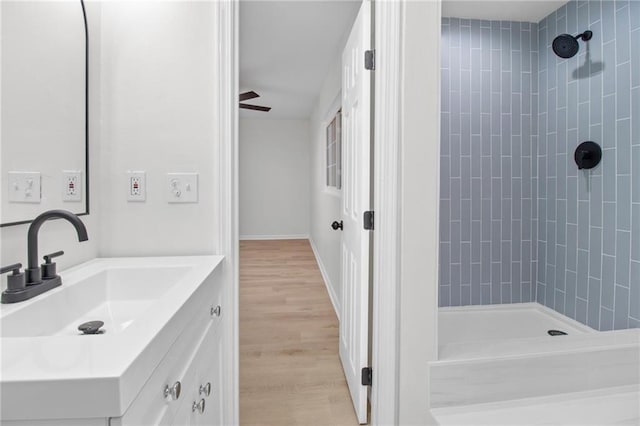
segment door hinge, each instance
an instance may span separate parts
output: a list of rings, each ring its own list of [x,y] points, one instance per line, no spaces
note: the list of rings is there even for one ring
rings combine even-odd
[[[368,70],[375,70],[375,50],[366,50],[365,53],[365,69]]]
[[[374,212],[372,211],[366,211],[365,210],[363,219],[364,223],[364,229],[367,230],[374,230]]]
[[[370,367],[364,367],[366,368],[362,368],[361,381],[362,385],[365,386],[371,386],[372,384],[372,368]]]

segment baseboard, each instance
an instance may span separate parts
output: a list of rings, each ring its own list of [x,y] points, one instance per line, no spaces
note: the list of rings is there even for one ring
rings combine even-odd
[[[299,239],[309,239],[309,234],[295,234],[293,235],[240,235],[239,240],[278,240]]]
[[[337,317],[340,322],[340,307],[337,296],[332,285],[331,286],[331,281],[326,270],[313,239],[309,236],[309,241],[311,246],[319,268],[333,307]]]

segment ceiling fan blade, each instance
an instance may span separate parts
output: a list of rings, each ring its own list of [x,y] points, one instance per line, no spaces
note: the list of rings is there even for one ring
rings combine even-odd
[[[253,91],[249,91],[247,92],[241,93],[239,96],[239,100],[240,102],[251,99],[258,98],[260,95]]]
[[[239,104],[239,108],[266,112],[270,111],[271,109],[272,108],[268,107],[253,105],[241,103]]]

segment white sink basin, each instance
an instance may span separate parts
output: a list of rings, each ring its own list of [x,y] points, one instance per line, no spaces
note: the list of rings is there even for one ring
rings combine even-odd
[[[103,330],[107,333],[120,333],[146,312],[148,308],[190,271],[190,266],[169,266],[141,267],[108,267],[72,285],[68,285],[67,278],[63,275],[64,286],[48,295],[34,298],[32,302],[25,302],[21,308],[2,316],[1,337],[26,337],[68,335],[82,335],[77,326],[88,321],[99,320],[104,322]]]
[[[68,417],[116,417],[122,415],[183,329],[187,326],[195,311],[208,301],[200,300],[199,291],[220,269],[223,256],[196,256],[188,257],[97,259],[62,272],[63,285],[25,302],[0,305],[0,388],[2,421],[24,418],[58,418],[61,413]],[[104,321],[104,334],[84,335],[76,328],[82,323],[95,320]]]

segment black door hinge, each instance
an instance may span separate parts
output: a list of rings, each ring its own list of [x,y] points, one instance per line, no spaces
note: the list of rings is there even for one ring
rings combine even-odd
[[[366,211],[365,210],[363,219],[364,225],[364,229],[367,230],[374,230],[374,212],[372,211]]]
[[[371,386],[372,384],[372,368],[370,367],[364,367],[366,368],[362,368],[361,381],[362,385],[365,386]]]
[[[375,70],[375,50],[366,50],[365,53],[365,69],[368,70]]]

